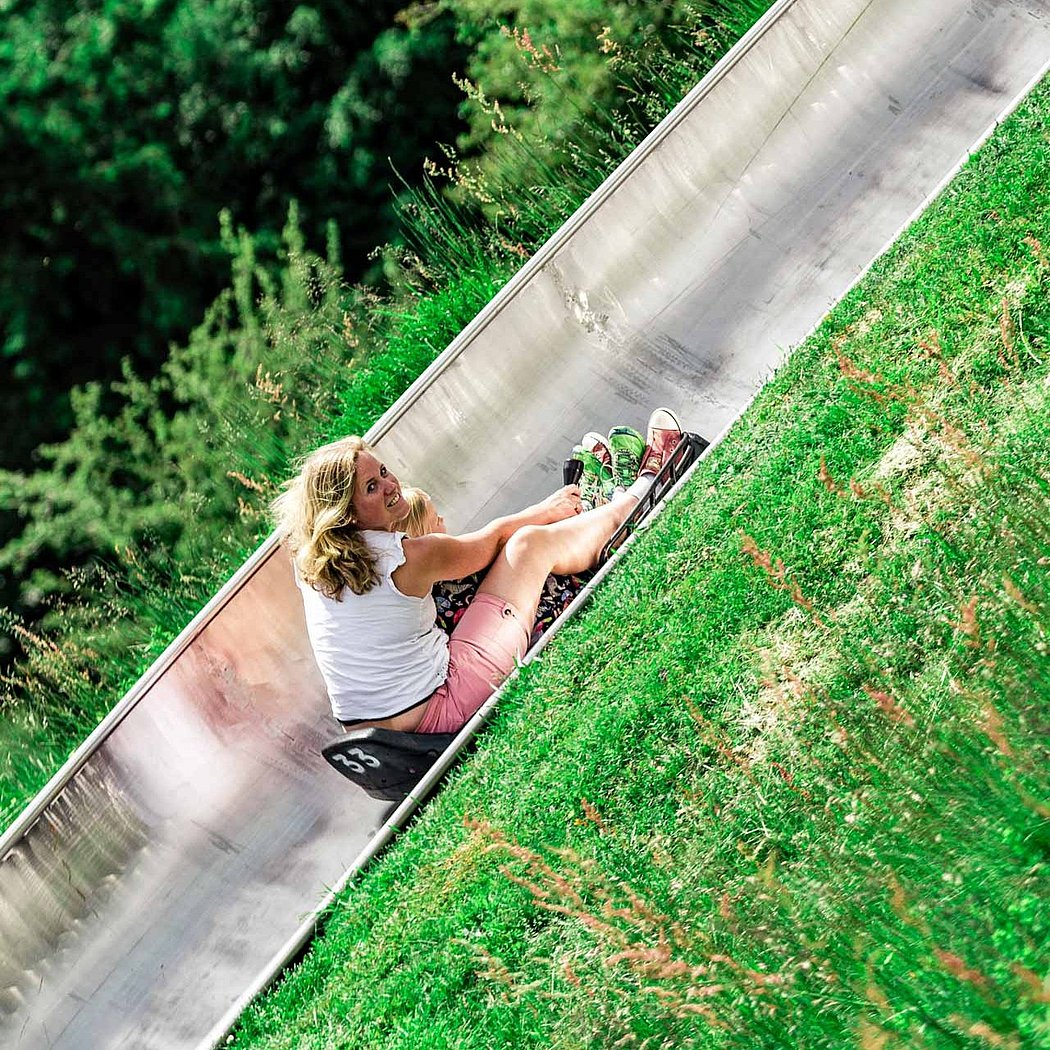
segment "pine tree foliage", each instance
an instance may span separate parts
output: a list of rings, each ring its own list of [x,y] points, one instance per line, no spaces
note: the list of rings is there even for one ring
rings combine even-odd
[[[0,423],[0,466],[20,467],[35,444],[61,436],[73,418],[65,393],[73,385],[119,378],[121,359],[130,357],[139,371],[152,372],[165,360],[169,340],[182,341],[226,281],[225,249],[215,218],[224,206],[272,252],[291,199],[299,200],[304,231],[312,243],[323,242],[326,222],[337,221],[353,277],[361,274],[369,248],[396,233],[390,190],[392,167],[417,180],[422,156],[436,135],[453,134],[458,93],[451,79],[463,52],[452,40],[448,15],[412,31],[393,22],[402,0],[150,0],[5,0],[0,48],[0,297],[0,420],[18,420],[17,426]]]
[[[119,551],[135,547],[137,572],[156,550],[165,564],[191,563],[201,544],[238,552],[265,530],[265,503],[297,442],[317,432],[308,421],[328,419],[334,406],[333,386],[349,355],[342,327],[345,296],[334,234],[327,259],[307,252],[293,207],[277,257],[277,278],[258,257],[254,238],[223,217],[223,244],[230,257],[231,285],[218,296],[184,346],[175,347],[158,375],[146,380],[125,360],[122,378],[107,391],[96,382],[73,391],[75,426],[68,440],[41,448],[41,465],[34,473],[0,471],[0,502],[24,516],[27,528],[0,552],[0,570],[21,574],[40,561],[60,560],[64,573],[37,567],[30,584],[43,598],[70,591],[70,569],[89,570]],[[120,405],[114,413],[103,411],[104,398],[115,395]]]

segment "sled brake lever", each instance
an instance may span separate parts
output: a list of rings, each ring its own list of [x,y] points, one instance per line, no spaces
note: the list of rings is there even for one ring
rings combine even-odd
[[[574,458],[570,458],[565,460],[563,464],[563,483],[566,485],[577,485],[583,474],[584,465],[582,461]]]

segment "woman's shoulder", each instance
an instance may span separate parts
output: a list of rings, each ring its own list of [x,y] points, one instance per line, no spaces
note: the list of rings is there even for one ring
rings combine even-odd
[[[407,535],[402,532],[391,532],[380,530],[362,530],[361,534],[376,560],[379,571],[387,575],[405,562],[404,541]]]
[[[371,549],[377,553],[387,550],[393,550],[400,549],[406,534],[402,532],[394,532],[382,530],[364,529],[359,533]]]

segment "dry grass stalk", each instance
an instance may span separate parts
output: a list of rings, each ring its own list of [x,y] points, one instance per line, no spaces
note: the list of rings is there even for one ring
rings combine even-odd
[[[686,698],[686,705],[692,718],[701,729],[700,739],[704,743],[713,748],[728,766],[738,768],[758,791],[759,783],[752,770],[752,762],[748,756],[737,751],[732,745],[727,735],[705,716],[691,699]]]
[[[279,406],[279,411],[272,417],[276,420],[280,418],[282,409],[288,405],[288,397],[281,382],[271,372],[264,372],[261,362],[257,367],[254,379],[255,388],[272,404]]]
[[[931,406],[925,392],[911,383],[890,384],[879,374],[864,369],[839,349],[838,358],[840,371],[856,392],[879,403],[896,403],[908,409],[909,425],[915,431],[925,430],[939,438],[944,447],[953,452],[968,466],[989,475],[995,471],[986,456],[975,447],[963,430]],[[926,355],[938,361],[940,376],[953,390],[958,386],[957,380],[942,358],[939,339],[934,332],[930,339],[919,344]],[[1005,338],[1012,339],[1012,323],[1009,319],[1008,305],[1004,299],[1005,315],[1009,324],[1001,328]],[[859,498],[867,498],[859,485],[851,484],[851,488]],[[1016,360],[1016,352],[1011,341],[1009,345]]]
[[[879,373],[871,372],[863,368],[840,349],[842,340],[836,344],[837,356],[840,373],[854,384],[856,389],[868,396],[875,396],[872,391],[863,389],[886,382]],[[881,396],[875,398],[881,401]]]
[[[1050,976],[1042,979],[1033,971],[1017,963],[1011,963],[1011,971],[1021,982],[1024,993],[1035,1002],[1050,1005]]]
[[[35,633],[18,623],[12,623],[9,630],[21,641],[24,649],[34,648],[60,656],[62,652],[58,645],[50,639]]]
[[[521,29],[504,25],[501,29],[501,34],[513,40],[518,51],[529,65],[547,74],[552,74],[559,71],[558,59],[560,55],[557,45],[552,49],[547,45],[539,47],[534,43],[527,28]]]
[[[804,788],[795,785],[793,775],[780,763],[775,761],[771,761],[770,765],[774,768],[791,791],[808,801],[811,797],[811,792]]]
[[[875,702],[879,709],[889,717],[891,721],[909,728],[915,728],[915,718],[905,709],[889,694],[866,683],[863,688],[866,694]]]
[[[903,886],[895,872],[891,870],[888,876],[888,886],[890,894],[890,904],[893,911],[902,921],[929,936],[931,932],[929,927],[925,920],[915,916],[909,902]]]
[[[503,248],[511,254],[526,260],[531,258],[532,253],[519,242],[512,243],[505,238],[501,236],[499,242]]]
[[[834,478],[831,474],[827,466],[823,453],[820,459],[820,465],[818,474],[818,478],[827,490],[834,495],[845,496],[845,490]]]
[[[1008,597],[1018,604],[1020,607],[1031,614],[1036,615],[1040,611],[1038,606],[1028,601],[1017,586],[1008,575],[1002,577],[1004,590]]]
[[[998,1050],[1019,1050],[1021,1044],[1017,1035],[1004,1035],[996,1031],[985,1022],[973,1022],[959,1014],[952,1014],[949,1018],[950,1022],[968,1035]]]
[[[1041,242],[1033,235],[1028,235],[1023,238],[1023,243],[1027,245],[1031,250],[1040,268],[1043,269],[1050,267],[1050,261]]]
[[[269,513],[267,508],[254,505],[241,498],[243,497],[237,496],[238,515],[243,519],[258,519]]]
[[[786,592],[794,603],[809,614],[814,623],[822,627],[827,627],[812,601],[805,596],[797,582],[789,578],[788,571],[781,558],[774,560],[769,552],[761,549],[753,538],[745,533],[741,533],[741,552],[751,558],[754,565],[763,571],[768,581],[775,590]]]
[[[888,1013],[892,1013],[891,1005],[889,1000],[882,988],[875,982],[872,975],[869,970],[867,985],[865,987],[865,999],[882,1011]]]
[[[938,367],[938,374],[946,386],[951,389],[957,389],[959,385],[958,380],[944,359],[939,334],[936,330],[932,330],[927,337],[918,341],[919,348],[924,358],[935,361]]]
[[[682,925],[652,906],[630,886],[603,873],[594,861],[585,860],[570,848],[549,851],[566,862],[566,871],[557,871],[543,855],[520,844],[487,821],[467,818],[466,825],[487,841],[483,852],[502,852],[525,867],[523,875],[501,865],[501,874],[528,891],[536,908],[577,921],[597,938],[602,951],[586,957],[600,963],[601,971],[625,971],[631,978],[629,997],[639,993],[659,1004],[661,1010],[679,1020],[702,1016],[710,1026],[727,1027],[710,1001],[733,989],[717,973],[729,969],[735,984],[752,996],[771,995],[791,979],[785,974],[767,973],[742,965],[728,955],[713,955],[699,962],[687,957],[696,950],[692,938]],[[517,1000],[527,993],[556,997],[548,979],[527,981],[524,975],[512,972],[503,962],[484,949],[471,946],[479,961],[478,975],[501,986],[503,996]],[[595,994],[616,994],[619,989],[577,969],[578,960],[563,960],[552,968],[575,991],[583,990]]]
[[[227,471],[226,476],[237,481],[244,487],[251,491],[262,494],[266,493],[274,488],[273,482],[269,482],[265,485],[255,481],[239,471]]]
[[[602,834],[609,834],[609,829],[603,821],[596,808],[585,798],[581,798],[580,803],[583,811],[587,820],[594,824]]]
[[[861,1018],[858,1030],[858,1040],[861,1050],[884,1050],[891,1045],[892,1039],[891,1033],[865,1018]]]
[[[972,595],[969,599],[960,605],[960,622],[950,622],[949,625],[959,631],[966,639],[965,644],[968,649],[980,649],[982,645],[980,626],[976,614],[978,599],[976,595]]]
[[[611,26],[605,25],[596,37],[599,47],[599,52],[610,56],[610,65],[614,65],[615,61],[621,58],[623,49],[621,44],[612,38],[612,30]]]
[[[1000,713],[990,700],[985,700],[982,706],[982,716],[979,726],[981,732],[988,737],[1005,757],[1014,758],[1015,754],[1004,732],[1004,721]]]
[[[988,991],[990,987],[990,981],[985,975],[975,968],[968,966],[964,960],[957,954],[943,950],[935,947],[934,954],[937,959],[946,970],[960,981],[973,985],[983,991]]]
[[[506,1004],[518,1004],[524,1000],[534,1013],[538,1011],[535,1004],[524,999],[528,995],[538,993],[542,994],[545,990],[545,982],[541,980],[527,982],[521,972],[512,972],[501,959],[489,952],[483,946],[466,942],[459,942],[469,948],[480,968],[476,970],[477,976],[491,982],[499,987],[499,996]]]

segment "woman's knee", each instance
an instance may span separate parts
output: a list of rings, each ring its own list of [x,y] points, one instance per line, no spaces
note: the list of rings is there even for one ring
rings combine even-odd
[[[526,525],[514,532],[505,545],[504,551],[509,560],[514,561],[525,559],[531,560],[539,556],[545,555],[551,546],[551,538],[549,532],[543,525]]]
[[[555,531],[548,526],[530,525],[517,530],[509,539],[504,549],[504,554],[508,562],[520,570],[533,567],[545,575],[558,556],[559,538]]]

